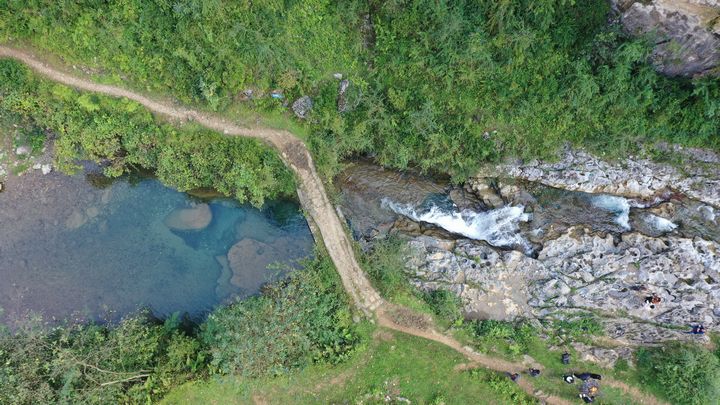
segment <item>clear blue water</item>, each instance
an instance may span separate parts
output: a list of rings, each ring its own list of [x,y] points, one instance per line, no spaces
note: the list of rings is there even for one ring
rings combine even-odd
[[[41,314],[46,319],[113,320],[142,307],[149,307],[158,317],[180,312],[195,317],[201,316],[224,300],[256,294],[263,284],[282,275],[300,259],[312,254],[312,237],[298,206],[292,202],[274,201],[259,209],[226,199],[202,201],[164,186],[156,180],[146,179],[132,184],[126,180],[117,181],[102,189],[94,187],[82,176],[34,175],[28,178],[8,182],[6,191],[0,194],[0,302],[5,322],[22,319],[31,313]],[[191,231],[172,231],[163,221],[172,211],[208,202],[213,218],[207,228]],[[233,259],[228,263],[228,252],[238,243]]]

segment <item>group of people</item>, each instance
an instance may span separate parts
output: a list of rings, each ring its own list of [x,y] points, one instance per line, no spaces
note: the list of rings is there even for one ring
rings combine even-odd
[[[644,302],[650,309],[654,309],[662,302],[662,298],[655,293],[653,293],[650,295],[645,297]],[[699,324],[691,327],[691,331],[685,333],[696,335],[701,335],[705,334],[705,328],[703,324]]]
[[[577,379],[584,381],[579,388],[580,393],[579,396],[585,403],[593,403],[599,392],[599,382],[603,377],[599,374],[587,372],[583,372],[581,373],[574,373],[563,375],[563,380],[569,384],[574,384]],[[531,377],[538,377],[541,373],[540,369],[533,368],[529,368],[527,372]],[[561,357],[562,364],[569,365],[571,357],[568,352],[564,352]],[[520,377],[520,373],[505,373],[513,382],[517,382]]]

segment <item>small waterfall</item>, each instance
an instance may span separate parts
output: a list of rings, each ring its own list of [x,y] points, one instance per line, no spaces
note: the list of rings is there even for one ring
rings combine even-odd
[[[408,217],[414,220],[434,224],[446,230],[472,239],[483,240],[494,246],[503,247],[522,247],[526,253],[531,251],[532,247],[526,239],[520,234],[519,223],[530,221],[530,214],[524,213],[524,206],[508,206],[484,212],[477,212],[466,210],[459,212],[441,208],[434,204],[427,209],[419,209],[409,204],[400,204],[385,198],[381,201],[383,206],[397,213]]]
[[[608,211],[617,215],[615,222],[626,230],[631,230],[629,223],[630,204],[626,198],[608,195],[591,196],[591,202],[593,206]]]

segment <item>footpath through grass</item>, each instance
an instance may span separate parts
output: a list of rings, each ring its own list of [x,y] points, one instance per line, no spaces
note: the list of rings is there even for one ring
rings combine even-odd
[[[232,377],[219,378],[204,382],[189,383],[171,392],[164,400],[163,404],[239,404],[254,403],[282,404],[353,403],[385,403],[388,396],[391,403],[399,403],[406,397],[411,403],[430,404],[459,404],[482,403],[486,404],[535,403],[504,376],[481,369],[475,372],[465,370],[466,359],[451,349],[435,342],[365,325],[364,333],[367,340],[347,362],[336,366],[314,365],[298,372],[273,378],[251,379]]]

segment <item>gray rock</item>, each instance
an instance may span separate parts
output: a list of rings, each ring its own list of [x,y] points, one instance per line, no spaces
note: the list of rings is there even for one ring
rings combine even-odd
[[[18,146],[15,151],[15,154],[19,156],[22,155],[28,155],[31,153],[31,149],[29,146],[25,145],[20,145],[22,146]]]
[[[351,109],[348,104],[347,92],[350,85],[349,80],[342,80],[339,84],[338,94],[337,107],[339,112],[345,112]]]
[[[610,0],[614,7],[619,12],[621,22],[625,29],[633,35],[650,35],[655,41],[652,58],[657,70],[664,74],[672,76],[680,75],[691,76],[710,72],[720,66],[720,23],[717,18],[720,14],[720,3],[714,0]]]
[[[581,360],[595,363],[605,368],[613,368],[618,359],[622,359],[632,366],[634,362],[633,350],[629,347],[603,348],[590,346],[580,342],[574,342],[570,344],[578,354]]]
[[[304,119],[311,110],[313,106],[312,99],[308,96],[303,96],[298,99],[292,104],[292,109],[295,115],[299,118]]]
[[[487,192],[487,179],[507,177],[536,182],[549,186],[567,190],[617,195],[637,199],[633,204],[643,205],[668,199],[674,191],[720,209],[720,165],[713,164],[709,165],[702,161],[705,157],[684,159],[684,166],[679,168],[632,156],[614,163],[604,161],[584,151],[566,148],[559,161],[553,163],[532,161],[527,163],[512,161],[502,164],[485,166],[468,183],[473,190],[480,195]]]
[[[652,344],[671,339],[687,339],[691,336],[682,332],[692,324],[703,323],[709,330],[720,330],[720,244],[706,240],[669,235],[653,237],[634,232],[623,234],[617,242],[612,235],[601,236],[593,234],[582,228],[575,227],[553,240],[547,241],[535,259],[514,251],[500,251],[486,244],[468,240],[458,240],[453,246],[426,236],[411,239],[407,268],[414,284],[425,290],[441,288],[455,292],[463,299],[464,311],[470,317],[514,320],[519,317],[556,317],[571,309],[596,312],[607,319],[606,328],[613,338],[632,344]],[[645,298],[654,294],[661,298],[661,302],[653,307],[645,303]]]

